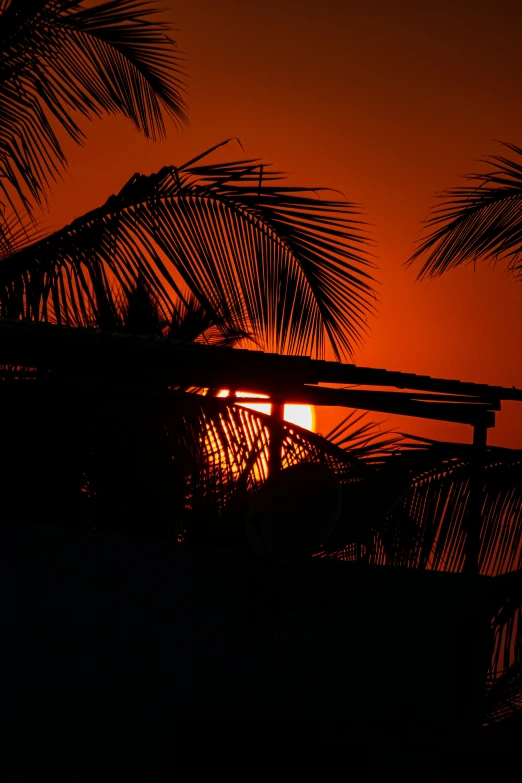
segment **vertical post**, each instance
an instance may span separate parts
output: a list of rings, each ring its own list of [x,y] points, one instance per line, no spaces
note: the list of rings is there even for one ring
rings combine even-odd
[[[458,674],[458,697],[459,717],[463,724],[469,727],[476,728],[482,724],[484,715],[486,693],[485,688],[485,671],[484,666],[485,642],[483,618],[480,609],[480,592],[476,593],[474,588],[472,602],[461,617],[458,630],[457,670]],[[484,463],[487,441],[487,419],[485,417],[474,426],[470,484],[470,501],[467,518],[464,571],[469,574],[478,574],[482,526],[482,516]]]
[[[464,571],[470,573],[479,573],[479,557],[481,538],[482,519],[481,515],[483,472],[483,464],[487,441],[487,425],[484,420],[474,425],[473,438],[473,451],[471,463],[470,492],[470,502],[467,516],[466,527],[465,558]]]
[[[272,402],[271,413],[271,419],[275,426],[270,427],[269,453],[268,464],[268,474],[270,477],[282,469],[282,447],[283,435],[281,426],[284,420],[284,403]]]

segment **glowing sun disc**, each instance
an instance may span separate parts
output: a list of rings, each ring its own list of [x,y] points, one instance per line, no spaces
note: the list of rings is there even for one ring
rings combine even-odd
[[[309,430],[314,432],[315,424],[315,418],[313,406],[298,404],[285,404],[284,409],[284,417],[285,421]],[[267,414],[271,413],[271,403],[245,403],[244,407]],[[236,397],[256,397],[263,398],[267,395],[256,394],[245,392],[236,392]],[[220,397],[226,397],[230,394],[228,390],[221,390],[218,395]]]
[[[285,421],[295,424],[310,431],[314,431],[315,427],[315,418],[313,406],[298,404],[285,404],[284,409],[284,417]]]

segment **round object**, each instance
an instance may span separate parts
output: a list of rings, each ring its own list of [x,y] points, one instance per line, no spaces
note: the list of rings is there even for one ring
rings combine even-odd
[[[269,478],[257,494],[252,504],[247,522],[246,534],[249,545],[256,555],[272,562],[282,563],[307,559],[317,552],[324,541],[328,538],[336,524],[341,509],[341,497],[340,486],[335,474],[325,466],[318,463],[301,463],[280,471]]]
[[[328,542],[328,548],[332,550],[356,541],[364,542],[374,527],[396,508],[407,493],[411,485],[410,473],[399,460],[393,459],[382,468],[371,471],[363,477],[341,486],[342,506],[338,521]]]

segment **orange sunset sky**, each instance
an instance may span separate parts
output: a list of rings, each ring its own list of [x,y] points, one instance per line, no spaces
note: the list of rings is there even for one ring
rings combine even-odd
[[[179,164],[228,137],[239,137],[248,157],[258,157],[287,172],[294,184],[334,187],[362,206],[376,244],[379,308],[364,346],[356,355],[356,364],[478,382],[522,387],[522,284],[506,274],[503,267],[464,267],[430,283],[415,283],[416,269],[404,269],[437,192],[460,183],[460,175],[483,168],[478,159],[500,152],[496,139],[522,145],[522,112],[520,96],[522,3],[517,0],[358,0],[258,0],[167,0],[165,16],[175,27],[174,37],[187,58],[189,125],[179,131],[171,124],[166,142],[149,143],[121,118],[105,118],[85,126],[87,141],[82,149],[65,143],[70,165],[64,179],[53,187],[44,224],[57,228],[103,202],[137,171],[148,174],[167,164]],[[384,425],[411,433],[470,441],[471,428],[389,416]],[[488,442],[522,448],[522,404],[504,404]],[[325,434],[339,416],[333,411],[317,411],[317,430]],[[231,146],[229,154],[237,156],[242,150]]]

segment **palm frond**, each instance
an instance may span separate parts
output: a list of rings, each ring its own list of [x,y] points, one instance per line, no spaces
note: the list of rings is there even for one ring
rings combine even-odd
[[[398,459],[411,476],[411,487],[402,504],[403,510],[413,522],[418,532],[418,545],[412,555],[410,567],[458,572],[464,567],[466,530],[472,492],[478,491],[480,499],[479,509],[481,545],[479,555],[479,572],[489,576],[495,576],[520,568],[522,564],[522,452],[513,450],[489,447],[478,466],[471,445],[433,442],[429,445],[412,446],[400,452]]]
[[[522,488],[522,452],[489,446],[479,464],[471,446],[420,439],[407,441],[398,454],[388,457],[390,465],[397,464],[410,478],[409,485],[400,502],[390,513],[364,524],[347,524],[343,532],[348,535],[343,545],[325,550],[324,556],[419,569],[460,572],[464,569],[466,536],[470,521],[480,526],[479,573],[494,578],[495,589],[492,595],[492,619],[493,641],[489,674],[488,722],[496,722],[512,715],[522,707],[522,681],[520,677],[520,662],[522,658]],[[479,503],[472,506],[472,493],[479,491]],[[476,521],[469,519],[473,507],[478,514]],[[386,493],[386,484],[381,482],[379,492]]]
[[[183,97],[185,78],[181,57],[166,24],[151,18],[158,10],[147,0],[106,0],[95,5],[79,0],[12,0],[0,7],[0,113],[2,117],[0,132],[0,188],[8,202],[16,205],[16,199],[29,211],[33,202],[41,204],[51,180],[59,174],[67,162],[56,130],[57,126],[75,141],[81,144],[84,135],[77,121],[78,116],[92,118],[107,113],[121,113],[149,138],[164,136],[164,114],[179,122],[187,120]]]
[[[381,430],[381,423],[373,421],[369,416],[368,412],[363,412],[356,410],[351,410],[332,430],[324,436],[327,440],[344,449],[357,458],[373,464],[379,464],[392,454],[396,453],[405,443],[404,437],[388,430]]]
[[[37,225],[30,215],[21,208],[16,211],[11,204],[2,204],[0,201],[0,259],[7,258],[14,248],[19,250],[37,241],[45,236],[47,232],[41,227]]]
[[[522,164],[516,160],[522,153],[521,149],[511,144],[504,144],[516,157],[494,156],[486,161],[492,167],[487,173],[471,174],[466,177],[473,185],[453,188],[441,194],[442,204],[434,209],[427,221],[428,236],[421,240],[418,248],[408,261],[408,266],[424,257],[424,262],[417,278],[433,278],[458,265],[480,261],[507,261],[507,270],[518,275],[521,269],[520,258],[522,247]]]
[[[196,164],[165,168],[150,177],[135,175],[120,192],[100,207],[43,240],[4,257],[0,262],[0,300],[5,315],[85,326],[92,308],[114,311],[113,286],[129,291],[141,276],[164,311],[170,311],[173,296],[182,297],[181,288],[187,288],[216,323],[225,322],[250,335],[263,349],[281,353],[300,353],[322,357],[328,342],[338,358],[351,355],[367,329],[367,316],[374,311],[373,279],[368,271],[374,266],[363,246],[367,243],[355,206],[342,200],[319,198],[315,189],[283,186],[281,175],[252,160],[217,164],[205,163],[201,155]]]
[[[207,313],[204,308],[194,295],[189,292],[187,296],[172,303],[172,309],[171,313],[162,312],[160,316],[163,327],[163,333],[166,338],[181,340],[185,342],[198,342],[219,347],[233,347],[240,343],[253,342],[251,335],[247,332],[229,324],[218,316]],[[244,323],[244,313],[239,313],[237,318],[233,318],[233,322]]]
[[[493,622],[494,642],[488,682],[487,709],[487,723],[495,723],[522,715],[522,570],[516,570],[495,578],[491,599],[493,611]]]
[[[487,700],[487,724],[499,723],[514,717],[522,715],[522,662],[514,664],[505,672],[501,676],[495,677],[490,677],[488,685]]]

